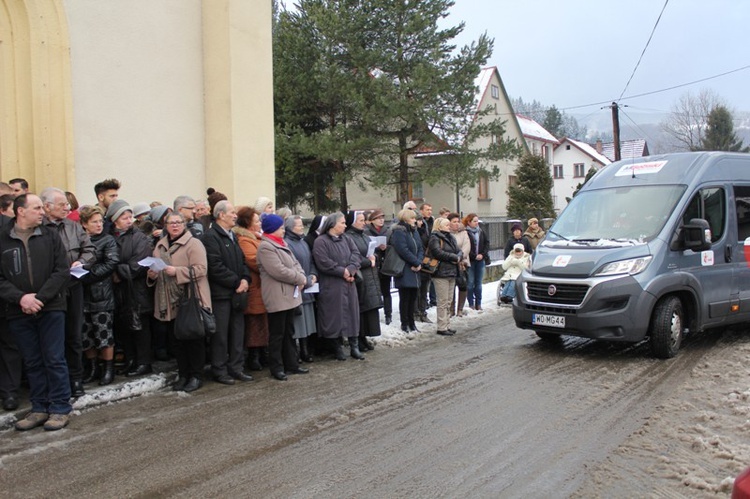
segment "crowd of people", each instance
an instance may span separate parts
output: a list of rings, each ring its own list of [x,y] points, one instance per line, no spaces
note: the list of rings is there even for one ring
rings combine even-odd
[[[28,383],[31,411],[15,424],[18,431],[41,427],[52,432],[68,425],[72,399],[84,395],[87,384],[109,385],[118,376],[133,377],[151,374],[153,361],[174,357],[177,364],[176,391],[192,392],[203,387],[205,372],[216,382],[227,385],[252,381],[251,371],[268,370],[275,380],[308,373],[315,356],[330,355],[339,360],[362,359],[374,346],[371,338],[381,335],[381,308],[387,325],[393,321],[391,287],[398,289],[400,328],[406,332],[419,332],[416,322],[429,322],[427,308],[437,306],[437,334],[451,337],[450,317],[465,314],[464,304],[481,311],[483,272],[489,261],[489,244],[475,213],[463,217],[444,208],[435,220],[431,205],[408,202],[389,225],[382,209],[315,216],[306,234],[303,219],[284,208],[275,211],[272,199],[260,197],[253,206],[236,207],[221,193],[209,188],[205,201],[179,195],[170,206],[158,202],[131,204],[119,197],[120,181],[106,179],[94,187],[98,204],[80,206],[74,194],[50,186],[34,195],[24,179],[0,183],[0,343],[0,395],[5,411],[18,409],[22,371]],[[182,327],[191,301],[197,300],[202,310],[212,317],[210,330],[197,335]],[[395,252],[397,265],[392,277],[381,271],[388,252]]]

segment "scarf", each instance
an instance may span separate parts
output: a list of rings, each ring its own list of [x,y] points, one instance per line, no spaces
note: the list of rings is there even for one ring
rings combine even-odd
[[[466,227],[466,229],[469,233],[472,238],[474,239],[476,248],[479,248],[479,227]],[[479,252],[479,249],[477,249],[477,252]]]
[[[283,247],[287,246],[286,242],[281,238],[277,236],[275,236],[271,234],[265,234],[262,236],[274,242]]]
[[[184,287],[177,284],[176,276],[170,276],[161,271],[156,283],[155,293],[159,304],[159,317],[163,319],[167,317],[167,310],[171,310],[180,300],[184,291]],[[171,265],[171,255],[183,245],[172,244],[168,241],[170,246],[167,248],[160,247],[160,257],[167,265]]]

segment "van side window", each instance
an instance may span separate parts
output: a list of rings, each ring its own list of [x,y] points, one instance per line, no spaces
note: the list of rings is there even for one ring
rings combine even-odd
[[[738,240],[741,242],[750,236],[750,186],[734,186],[734,192],[736,212]]]
[[[701,218],[706,220],[709,224],[712,234],[712,242],[716,242],[723,236],[726,219],[726,202],[724,190],[721,188],[707,188],[699,191],[691,200],[683,216],[683,223],[688,224],[692,218]]]

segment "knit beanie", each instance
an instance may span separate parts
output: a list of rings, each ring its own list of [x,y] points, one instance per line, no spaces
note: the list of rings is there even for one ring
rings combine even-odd
[[[284,223],[284,219],[276,214],[269,214],[262,220],[262,229],[264,234],[270,234],[274,232],[280,228]]]
[[[118,199],[109,205],[106,214],[106,218],[113,222],[119,218],[123,214],[127,211],[133,211],[128,202],[122,199]]]

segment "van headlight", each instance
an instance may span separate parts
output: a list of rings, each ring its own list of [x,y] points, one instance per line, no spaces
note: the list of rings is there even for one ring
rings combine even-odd
[[[600,268],[594,275],[597,276],[603,276],[624,274],[635,275],[645,270],[648,266],[652,259],[651,255],[646,257],[643,257],[619,261],[609,263]]]

